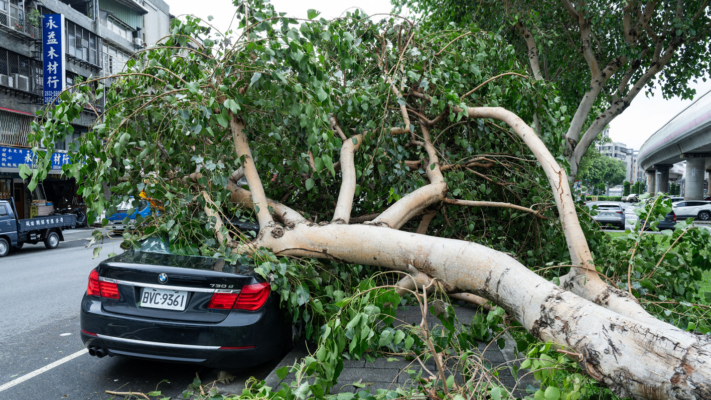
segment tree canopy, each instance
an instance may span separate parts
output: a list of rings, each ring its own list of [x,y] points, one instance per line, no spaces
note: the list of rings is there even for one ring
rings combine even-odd
[[[654,87],[660,88],[664,97],[692,98],[696,93],[688,84],[699,79],[705,80],[709,73],[711,27],[708,0],[683,1],[588,1],[564,0],[560,1],[474,0],[396,0],[397,4],[406,6],[420,16],[422,22],[443,29],[480,29],[500,34],[514,46],[517,58],[535,78],[557,84],[563,104],[574,113],[566,132],[566,158],[570,164],[572,176],[576,176],[578,164],[601,130],[623,112],[640,93],[651,94]]]
[[[582,181],[596,187],[604,184],[607,187],[612,187],[622,184],[626,176],[626,167],[623,161],[616,158],[601,156],[592,161],[589,166],[580,177]]]

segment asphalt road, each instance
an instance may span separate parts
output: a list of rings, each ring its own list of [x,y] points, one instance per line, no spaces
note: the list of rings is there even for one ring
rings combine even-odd
[[[79,310],[81,298],[85,292],[90,271],[111,252],[120,253],[119,241],[106,240],[98,257],[92,260],[93,250],[84,248],[91,233],[90,229],[65,231],[65,239],[56,250],[46,250],[43,244],[28,245],[0,260],[0,303],[2,307],[0,318],[0,400],[73,399],[113,399],[104,391],[137,392],[162,391],[162,395],[177,399],[198,374],[204,383],[216,381],[219,371],[196,366],[162,363],[116,357],[95,358],[87,354],[79,336]],[[247,378],[253,375],[262,379],[270,372],[273,363],[245,371],[229,371],[237,377],[229,388],[231,392],[237,392]]]

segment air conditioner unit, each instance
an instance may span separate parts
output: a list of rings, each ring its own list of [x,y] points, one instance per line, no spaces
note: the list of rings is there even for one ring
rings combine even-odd
[[[137,37],[133,39],[135,45],[143,47],[143,42],[142,38],[138,37]]]
[[[26,76],[18,74],[14,74],[15,87],[20,90],[29,91],[30,89],[29,78]]]
[[[15,87],[15,84],[16,80],[15,80],[13,75],[17,75],[15,74],[8,76],[8,84],[7,86],[11,87]]]
[[[0,74],[0,86],[9,86],[9,77],[6,75]]]

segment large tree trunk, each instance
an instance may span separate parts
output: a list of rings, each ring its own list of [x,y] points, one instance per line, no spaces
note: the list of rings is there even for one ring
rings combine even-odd
[[[467,292],[486,298],[501,306],[530,332],[542,340],[568,347],[582,355],[580,365],[593,378],[602,382],[620,396],[638,398],[711,399],[711,338],[672,328],[658,327],[626,317],[592,303],[543,279],[507,255],[472,242],[427,236],[378,226],[331,224],[321,226],[302,221],[292,228],[272,227],[266,229],[257,244],[270,249],[277,255],[329,259],[347,263],[369,264],[404,271],[411,265],[418,271],[441,281],[449,293]]]

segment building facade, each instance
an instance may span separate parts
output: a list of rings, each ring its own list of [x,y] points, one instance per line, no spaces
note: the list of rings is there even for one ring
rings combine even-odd
[[[169,6],[162,0],[0,0],[0,199],[12,196],[17,200],[19,214],[26,217],[32,199],[38,197],[59,203],[75,196],[74,183],[60,178],[61,166],[71,161],[66,153],[71,142],[76,142],[92,125],[103,111],[104,98],[96,99],[95,104],[87,105],[79,118],[72,122],[73,134],[61,143],[55,143],[57,154],[53,154],[53,171],[40,189],[45,193],[30,193],[19,175],[19,163],[31,164],[31,144],[27,142],[31,122],[43,108],[43,85],[42,34],[43,14],[62,14],[64,18],[64,42],[63,47],[66,72],[65,87],[69,88],[79,82],[100,77],[108,77],[121,71],[132,56],[169,33],[170,19]]]

